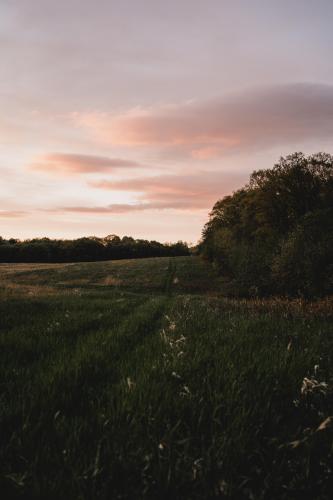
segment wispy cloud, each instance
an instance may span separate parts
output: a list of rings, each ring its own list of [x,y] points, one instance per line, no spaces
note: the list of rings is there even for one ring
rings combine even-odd
[[[47,209],[44,211],[51,212],[55,212],[60,213],[65,212],[83,214],[95,214],[100,215],[119,214],[123,214],[133,212],[143,211],[150,210],[160,210],[174,208],[178,208],[173,205],[160,203],[133,203],[131,204],[112,204],[105,206],[72,206],[58,207],[54,209]]]
[[[23,211],[7,210],[0,210],[0,218],[20,218],[25,216],[28,215],[28,212]]]
[[[41,209],[41,211],[60,213],[96,214],[100,215],[117,214],[124,214],[134,212],[160,210],[182,211],[191,212],[209,210],[216,200],[242,185],[247,177],[243,174],[223,174],[216,172],[201,172],[194,175],[185,176],[169,175],[113,181],[104,180],[89,183],[92,187],[108,191],[127,192],[132,192],[136,199],[131,203],[115,203],[102,206],[88,205],[61,206],[54,208]]]
[[[299,140],[316,139],[323,139],[333,136],[333,85],[299,83],[253,88],[243,92],[205,101],[194,101],[184,104],[145,109],[137,108],[117,117],[104,113],[77,113],[71,117],[77,125],[87,128],[96,136],[110,144],[134,147],[144,146],[157,147],[180,148],[195,158],[206,159],[219,156],[228,151],[240,151],[265,148],[280,144],[288,144]]]
[[[30,165],[29,169],[45,172],[56,175],[66,175],[98,173],[110,173],[122,169],[143,167],[140,163],[133,161],[124,159],[80,154],[56,153],[51,153],[40,158]]]
[[[96,188],[113,191],[128,191],[137,193],[139,204],[138,206],[147,209],[149,208],[190,210],[207,209],[219,198],[239,187],[246,180],[246,175],[234,173],[206,172],[200,172],[194,175],[167,175],[112,181],[104,180],[90,183],[91,186]]]

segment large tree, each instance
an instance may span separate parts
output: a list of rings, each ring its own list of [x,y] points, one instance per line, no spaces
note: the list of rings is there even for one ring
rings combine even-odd
[[[280,160],[273,168],[253,172],[247,185],[233,194],[218,201],[214,206],[204,230],[200,247],[203,255],[214,262],[229,279],[232,291],[242,294],[283,292],[288,293],[312,294],[329,293],[332,289],[332,230],[333,208],[333,157],[325,153],[320,153],[306,157],[303,153],[295,153]],[[321,283],[316,278],[321,275]]]

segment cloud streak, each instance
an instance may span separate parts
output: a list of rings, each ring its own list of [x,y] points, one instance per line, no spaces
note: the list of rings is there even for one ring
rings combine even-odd
[[[40,158],[30,166],[30,169],[37,171],[41,171],[56,175],[60,174],[63,175],[88,174],[95,173],[110,173],[124,169],[129,169],[141,167],[143,166],[139,163],[134,161],[117,158],[111,158],[102,156],[98,156],[79,154],[57,153],[51,153]]]
[[[167,175],[112,181],[107,180],[90,182],[91,187],[108,191],[125,192],[131,192],[136,194],[136,200],[131,203],[120,204],[111,204],[104,206],[65,206],[40,210],[45,212],[58,213],[70,213],[100,215],[122,214],[147,211],[163,210],[194,212],[210,209],[215,201],[241,185],[246,180],[244,174],[223,174],[216,172],[201,172],[201,173],[187,176]]]
[[[245,181],[246,177],[244,174],[211,172],[201,172],[197,174],[185,176],[175,175],[166,175],[114,181],[110,181],[106,180],[91,182],[90,185],[95,188],[113,191],[126,191],[137,193],[140,207],[144,204],[145,209],[161,209],[194,210],[209,209],[216,200],[240,186]]]
[[[162,203],[135,203],[131,204],[112,204],[105,206],[75,206],[59,207],[55,209],[49,209],[45,211],[51,212],[55,212],[60,213],[65,212],[83,214],[101,215],[124,214],[132,212],[138,212],[150,210],[163,210],[167,209],[188,208],[185,204],[180,203],[178,207],[174,204]]]
[[[104,141],[111,144],[133,147],[146,146],[174,148],[181,148],[195,158],[204,159],[216,157],[230,151],[242,151],[255,148],[260,149],[272,146],[311,139],[316,140],[330,138],[333,132],[333,85],[299,83],[253,88],[243,92],[205,101],[193,101],[185,104],[146,109],[138,108],[117,117],[104,113],[78,113],[72,117],[78,125],[87,128]]]
[[[0,218],[19,218],[23,217],[27,215],[27,212],[23,211],[7,210],[0,210]]]

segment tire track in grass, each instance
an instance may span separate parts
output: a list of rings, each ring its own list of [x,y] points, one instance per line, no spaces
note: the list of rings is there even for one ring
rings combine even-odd
[[[173,285],[175,279],[176,269],[177,269],[176,262],[174,258],[170,258],[168,263],[168,267],[167,269],[164,290],[167,295],[171,295],[173,293],[173,289],[172,285]]]
[[[127,307],[125,311],[126,316],[120,317],[118,322],[103,331],[93,329],[92,324],[87,332],[74,343],[70,341],[60,346],[54,345],[54,339],[50,337],[50,343],[54,349],[52,354],[46,353],[22,371],[22,375],[26,377],[22,387],[22,377],[12,381],[11,392],[8,396],[8,406],[5,419],[9,434],[10,429],[14,430],[11,422],[15,418],[26,420],[30,420],[33,413],[36,418],[41,418],[42,407],[47,409],[47,413],[54,414],[60,405],[75,408],[74,400],[77,400],[78,408],[82,405],[80,401],[84,394],[93,393],[98,397],[100,386],[107,382],[118,383],[121,366],[126,359],[130,359],[132,351],[148,336],[154,333],[160,318],[162,318],[166,301],[166,297],[150,298],[136,306],[130,314]],[[23,405],[25,409],[23,416],[22,411]],[[19,384],[16,390],[15,384]]]
[[[135,309],[131,314],[110,330],[101,333],[97,336],[95,331],[79,340],[75,348],[61,364],[55,364],[53,371],[49,372],[48,382],[47,393],[53,392],[52,399],[56,400],[58,395],[63,392],[62,388],[66,387],[69,391],[65,397],[59,397],[63,404],[67,404],[71,394],[76,400],[76,395],[80,400],[83,391],[98,398],[99,394],[99,388],[103,387],[101,391],[103,393],[106,387],[116,384],[124,377],[122,371],[125,364],[130,364],[135,361],[135,352],[138,346],[142,345],[147,337],[151,336],[159,330],[159,326],[169,299],[161,296],[156,298],[149,298]]]
[[[142,348],[151,344],[151,338],[156,338],[169,301],[166,296],[151,297],[137,307],[130,316],[125,317],[117,326],[98,335],[92,332],[80,339],[75,348],[59,353],[59,357],[49,368],[48,372],[43,371],[35,380],[33,393],[23,395],[24,400],[12,410],[12,416],[19,425],[19,430],[13,426],[13,418],[7,430],[8,440],[13,433],[17,434],[19,442],[24,443],[24,450],[20,444],[17,453],[22,453],[27,459],[27,463],[34,463],[38,470],[43,470],[47,465],[47,456],[60,456],[63,448],[70,447],[77,456],[73,464],[81,461],[81,454],[89,455],[82,442],[82,428],[87,434],[101,431],[99,423],[102,415],[105,411],[110,394],[117,399],[117,405],[121,415],[124,396],[124,385],[130,369],[135,370],[141,363],[145,352]],[[58,443],[60,434],[62,444]],[[58,437],[58,426],[61,430]]]

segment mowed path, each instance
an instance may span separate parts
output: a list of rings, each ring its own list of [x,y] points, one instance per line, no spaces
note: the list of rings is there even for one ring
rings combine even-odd
[[[51,293],[72,292],[74,288],[76,293],[99,288],[106,292],[115,289],[124,291],[142,293],[146,294],[152,292],[161,294],[170,292],[179,293],[212,293],[218,291],[218,277],[210,266],[197,257],[178,257],[172,258],[163,257],[159,258],[135,259],[82,263],[60,264],[0,264],[0,289],[15,293],[23,292],[32,295]]]

